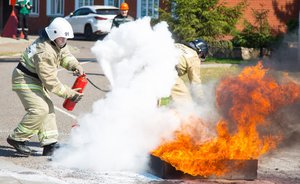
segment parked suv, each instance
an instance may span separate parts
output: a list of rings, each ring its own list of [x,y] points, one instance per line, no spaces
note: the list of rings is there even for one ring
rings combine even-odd
[[[75,34],[84,34],[84,35],[87,39],[91,39],[92,38],[96,35],[100,35],[108,33],[111,29],[112,23],[113,18],[118,14],[119,10],[117,7],[111,6],[104,6],[96,5],[94,6],[85,6],[81,7],[68,15],[65,18],[71,25]]]

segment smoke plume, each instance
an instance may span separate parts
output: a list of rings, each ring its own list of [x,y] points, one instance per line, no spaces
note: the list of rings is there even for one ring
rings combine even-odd
[[[93,110],[78,120],[80,126],[73,129],[67,146],[60,149],[54,154],[54,161],[65,166],[86,169],[92,169],[100,171],[122,171],[120,170],[143,171],[146,167],[149,153],[158,146],[162,138],[167,138],[171,135],[172,131],[178,127],[179,121],[172,112],[163,108],[157,108],[157,99],[169,95],[177,76],[175,69],[178,59],[178,52],[174,46],[174,42],[168,29],[167,23],[163,22],[151,27],[149,18],[145,18],[121,25],[119,28],[113,28],[111,32],[101,41],[96,42],[92,50],[112,86],[112,91],[106,94],[105,99],[100,99],[93,104]]]

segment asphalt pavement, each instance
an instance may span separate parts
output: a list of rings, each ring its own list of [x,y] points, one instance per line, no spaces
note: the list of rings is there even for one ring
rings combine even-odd
[[[30,35],[28,40],[19,40],[8,38],[0,37],[0,46],[1,90],[0,105],[1,109],[0,114],[1,119],[0,124],[0,184],[39,184],[80,183],[111,183],[136,183],[140,184],[145,183],[151,184],[184,183],[234,183],[253,184],[264,183],[262,184],[300,183],[299,173],[300,171],[300,165],[299,144],[268,156],[259,162],[259,179],[254,181],[238,181],[196,182],[192,181],[184,182],[179,181],[171,182],[166,181],[150,182],[144,182],[148,176],[139,175],[130,173],[126,175],[123,173],[96,173],[93,175],[84,171],[64,170],[54,170],[48,167],[49,158],[41,156],[42,149],[38,144],[37,138],[33,137],[29,146],[35,151],[35,154],[27,158],[21,157],[15,153],[14,149],[6,143],[6,137],[16,126],[25,112],[21,103],[15,93],[11,92],[11,73],[18,63],[20,55],[37,37]],[[91,85],[87,85],[84,92],[84,98],[78,103],[73,111],[67,111],[62,107],[63,99],[53,95],[51,97],[55,106],[57,123],[60,133],[59,142],[63,143],[69,136],[73,126],[76,122],[76,118],[81,116],[85,113],[91,111],[94,102],[104,97],[106,92],[97,89]],[[108,81],[104,75],[102,70],[91,50],[96,41],[87,41],[79,37],[68,41],[71,51],[74,55],[81,63],[90,80],[96,85],[104,90],[109,90],[110,86]],[[58,76],[63,83],[71,86],[74,82],[76,78],[69,72],[65,70],[59,70]],[[215,67],[220,65],[204,64],[200,67]],[[231,65],[221,65],[226,67]]]

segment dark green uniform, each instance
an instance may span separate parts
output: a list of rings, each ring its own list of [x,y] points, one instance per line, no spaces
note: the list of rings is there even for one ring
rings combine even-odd
[[[128,15],[125,17],[124,17],[120,14],[119,14],[113,19],[112,26],[113,27],[118,27],[122,24],[128,22],[134,21],[134,18],[129,15]]]

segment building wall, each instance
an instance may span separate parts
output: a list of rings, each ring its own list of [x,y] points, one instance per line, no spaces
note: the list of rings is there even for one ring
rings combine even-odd
[[[29,34],[38,34],[39,31],[48,25],[51,20],[51,17],[48,17],[46,14],[46,1],[40,0],[39,9],[39,16],[30,16],[28,24],[29,24]]]
[[[300,4],[300,0],[248,0],[248,6],[245,11],[243,16],[244,18],[254,24],[255,18],[253,17],[253,13],[252,9],[256,10],[265,9],[269,10],[268,17],[268,21],[272,29],[275,34],[287,32],[286,22],[289,20],[293,19],[297,20],[298,19],[298,15]],[[223,0],[220,2],[225,2],[229,6],[235,5],[238,3],[242,1],[240,0]],[[242,23],[241,22],[239,28],[241,28]]]
[[[4,19],[3,16],[4,18],[3,6],[3,2],[0,2],[0,30],[2,30],[4,23],[3,24]]]
[[[251,22],[255,22],[252,13],[252,9],[269,9],[268,19],[272,29],[275,33],[279,33],[286,32],[286,22],[291,19],[298,19],[299,14],[300,0],[248,0],[249,5],[246,10],[243,17]],[[48,17],[46,14],[46,0],[40,0],[39,16],[30,16],[29,22],[30,34],[36,34],[43,28],[49,24],[54,17]],[[70,12],[74,11],[75,4],[75,0],[65,0],[64,8],[65,12],[64,11],[64,16],[70,15]],[[137,6],[137,0],[126,0],[130,7],[129,14],[136,18],[138,9]],[[0,26],[4,27],[7,18],[8,10],[4,15],[3,11],[0,11]],[[243,0],[220,0],[220,2],[225,2],[229,6],[235,5]],[[104,5],[104,0],[94,0],[94,5]],[[1,3],[0,8],[7,11],[8,5]],[[163,7],[166,0],[160,0],[160,6]],[[239,28],[241,28],[242,23],[241,22]]]
[[[0,29],[1,31],[4,27],[8,19],[12,12],[12,6],[9,5],[9,1],[7,0],[0,0]]]
[[[134,17],[138,16],[137,15],[137,0],[126,0],[126,2],[129,6],[129,10],[128,14]]]
[[[49,24],[54,17],[48,17],[46,14],[46,1],[44,0],[40,0],[40,11],[39,16],[31,16],[29,20],[30,34],[38,34],[38,32]],[[75,7],[75,0],[65,0],[64,9],[64,16],[66,16],[73,12]],[[126,2],[128,3],[130,8],[129,10],[129,14],[134,17],[136,17],[137,11],[137,5],[136,0],[127,0]],[[104,0],[94,0],[94,4],[97,5],[104,5]]]
[[[40,30],[44,28],[50,24],[50,22],[56,17],[51,17],[47,16],[47,8],[46,10],[47,4],[45,0],[40,0],[39,9],[39,15],[37,16],[30,16],[29,21],[29,34],[38,34]],[[75,5],[75,1],[73,0],[66,0],[64,6],[64,16],[66,16],[71,13],[74,9]]]

